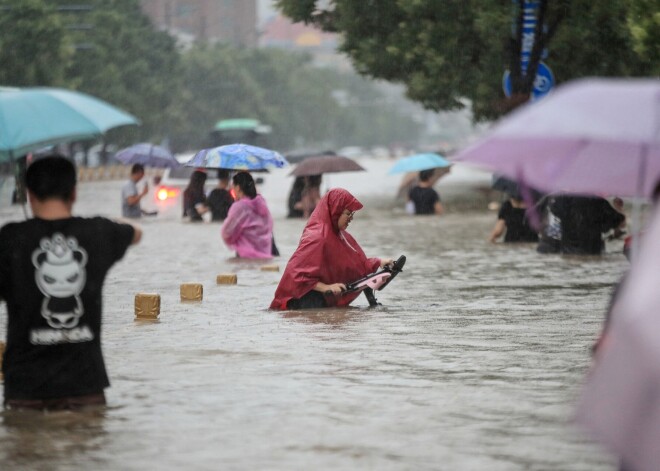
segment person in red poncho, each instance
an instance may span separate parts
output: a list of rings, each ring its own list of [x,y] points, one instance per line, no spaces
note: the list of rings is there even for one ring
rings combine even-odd
[[[279,310],[292,309],[318,308],[334,306],[346,306],[359,296],[360,292],[341,295],[347,284],[374,272],[379,268],[393,263],[392,259],[367,258],[360,246],[346,230],[355,212],[364,206],[346,190],[338,188],[331,190],[320,200],[307,223],[300,240],[299,245],[289,261],[275,293],[270,308]]]

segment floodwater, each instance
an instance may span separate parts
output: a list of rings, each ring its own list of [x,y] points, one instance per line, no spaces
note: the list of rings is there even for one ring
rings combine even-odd
[[[219,238],[220,225],[183,223],[175,218],[151,218],[143,221],[144,238],[109,272],[104,291],[104,353],[112,385],[107,391],[108,409],[86,413],[34,413],[4,412],[0,418],[0,460],[3,469],[67,470],[72,469],[119,470],[170,469],[209,470],[305,470],[312,469],[437,470],[615,470],[614,460],[574,428],[571,419],[576,398],[590,363],[590,348],[599,331],[612,286],[628,266],[616,242],[601,259],[537,255],[533,246],[492,245],[485,242],[497,216],[489,211],[451,212],[442,218],[415,218],[394,207],[391,196],[396,180],[383,176],[389,163],[371,164],[369,172],[331,176],[327,185],[347,187],[366,203],[349,228],[369,256],[408,257],[405,271],[377,296],[382,306],[370,309],[363,296],[351,308],[303,312],[272,312],[267,310],[281,273],[259,270],[260,263],[235,260]],[[284,204],[292,180],[283,170],[266,174],[263,189],[275,218],[275,236],[282,256],[273,260],[282,270],[298,241],[304,222],[284,219]],[[76,214],[119,215],[119,182],[81,183]],[[134,321],[134,295],[140,292],[161,294],[161,315],[156,323]],[[205,296],[201,303],[181,303],[178,286],[185,282],[203,283]],[[216,274],[237,273],[238,285],[215,285]],[[21,209],[2,207],[2,219],[22,219]],[[5,337],[5,305],[0,306],[0,336]]]

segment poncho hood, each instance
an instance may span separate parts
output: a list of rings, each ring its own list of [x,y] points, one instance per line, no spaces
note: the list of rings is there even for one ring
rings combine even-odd
[[[239,200],[243,206],[250,208],[250,210],[260,217],[266,217],[270,215],[265,199],[258,193],[254,198],[244,197]]]
[[[315,287],[319,281],[326,284],[341,283],[349,283],[377,270],[380,264],[379,258],[367,258],[362,249],[349,233],[338,228],[338,220],[344,210],[357,211],[364,206],[345,189],[331,189],[320,201],[310,217],[301,237],[298,247],[289,261],[276,291],[275,297],[270,306],[271,309],[287,309],[287,304],[290,299],[298,299]],[[343,296],[326,296],[326,300],[330,306],[346,306],[360,294],[358,292]]]

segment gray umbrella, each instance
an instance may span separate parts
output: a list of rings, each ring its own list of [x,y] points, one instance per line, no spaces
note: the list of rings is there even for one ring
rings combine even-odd
[[[318,175],[328,173],[334,173],[356,171],[365,171],[365,169],[354,161],[346,157],[337,155],[323,155],[321,156],[309,157],[299,163],[296,168],[289,174],[295,176],[305,176]]]

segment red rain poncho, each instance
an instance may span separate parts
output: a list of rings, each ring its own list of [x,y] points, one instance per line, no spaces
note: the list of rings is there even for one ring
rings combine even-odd
[[[362,249],[348,232],[338,229],[338,220],[344,210],[357,211],[363,207],[361,203],[347,191],[343,189],[331,189],[320,201],[311,216],[303,232],[298,247],[290,259],[278,286],[270,309],[287,310],[287,302],[292,299],[298,299],[314,288],[318,282],[327,284],[352,282],[377,270],[380,265],[380,258],[367,258]],[[326,300],[329,306],[346,306],[359,296],[359,292],[341,296],[327,295]]]

